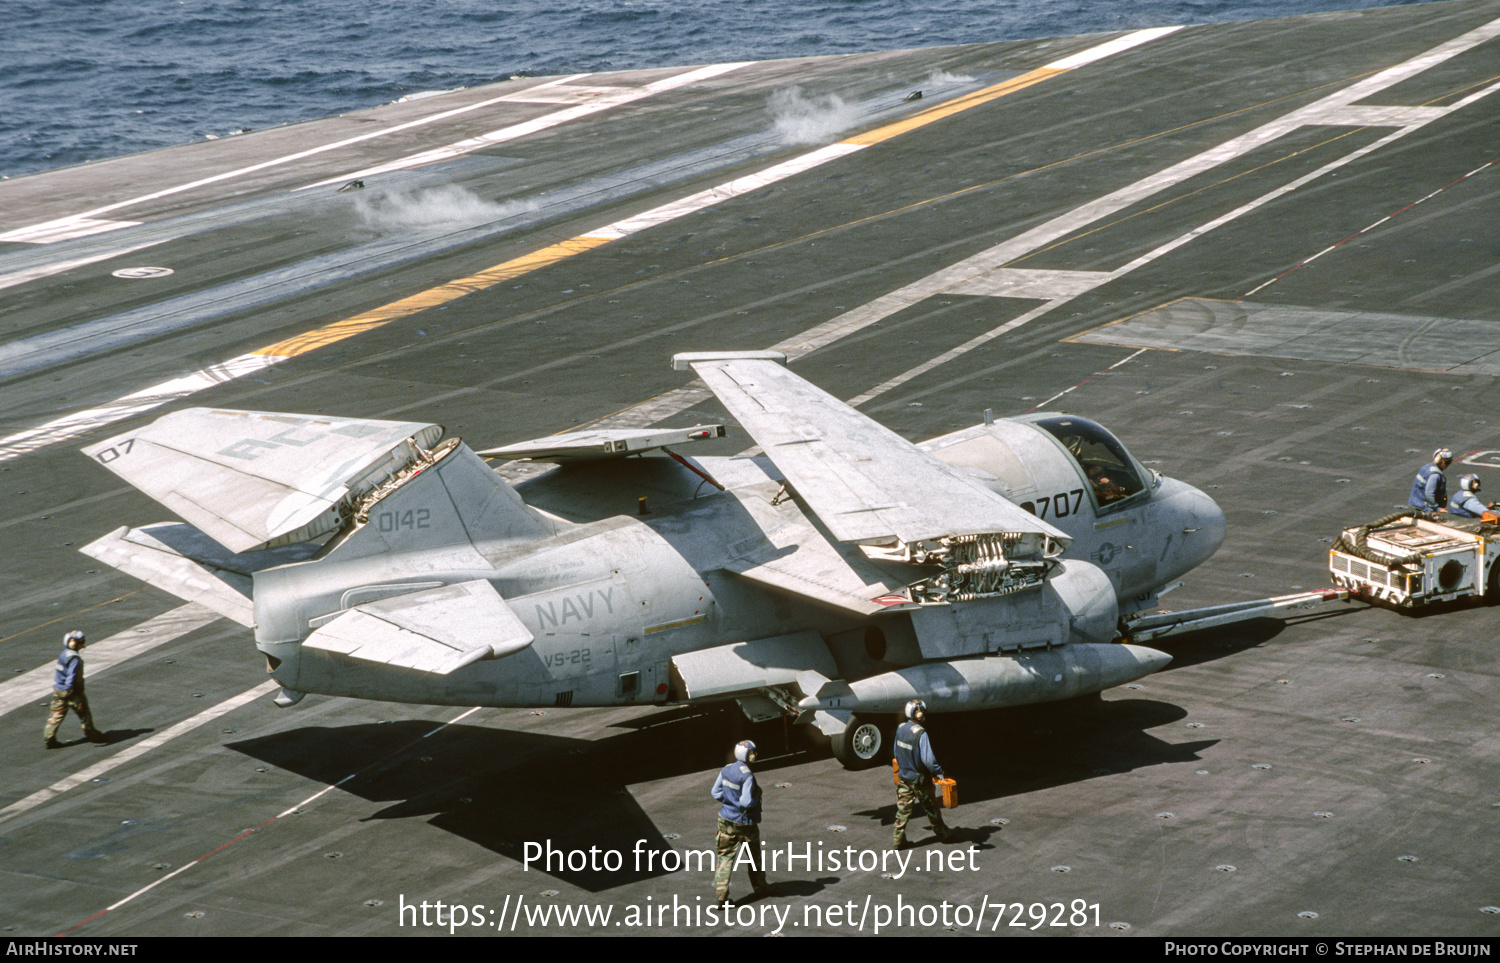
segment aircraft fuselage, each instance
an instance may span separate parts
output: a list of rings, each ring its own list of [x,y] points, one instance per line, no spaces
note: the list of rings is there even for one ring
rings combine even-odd
[[[671,678],[672,657],[752,640],[812,630],[829,642],[843,678],[854,681],[926,663],[909,610],[861,617],[754,585],[727,570],[746,545],[766,539],[764,511],[781,481],[770,465],[745,459],[702,459],[707,470],[741,482],[656,517],[619,516],[561,529],[552,537],[530,541],[477,542],[459,551],[449,546],[402,549],[399,517],[384,536],[391,550],[345,558],[336,549],[325,558],[261,571],[255,575],[256,638],[278,681],[292,690],[412,703],[527,707],[650,704],[682,699]],[[923,446],[939,458],[964,468],[1001,494],[1059,528],[1075,539],[1065,555],[1074,574],[1093,565],[1109,580],[1120,613],[1150,604],[1157,590],[1209,557],[1223,539],[1223,516],[1210,498],[1186,484],[1146,471],[1119,447],[1117,476],[1131,473],[1135,492],[1099,491],[1086,464],[1049,433],[1029,422],[1003,421],[944,436]],[[308,633],[357,604],[477,579],[490,581],[535,641],[506,658],[479,661],[449,675],[437,675],[301,648]],[[883,638],[878,655],[839,640],[857,638],[873,627]],[[1076,642],[1109,642],[1113,611],[1102,636],[1097,624],[1071,639]]]

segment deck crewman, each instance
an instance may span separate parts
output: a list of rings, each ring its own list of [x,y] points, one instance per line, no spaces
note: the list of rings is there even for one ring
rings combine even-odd
[[[1408,501],[1410,507],[1429,512],[1447,511],[1448,497],[1446,479],[1443,473],[1453,460],[1453,452],[1445,446],[1433,452],[1433,461],[1419,469],[1416,475]]]
[[[912,699],[905,707],[906,720],[896,731],[894,752],[897,769],[897,806],[893,834],[893,846],[899,850],[907,845],[906,827],[916,805],[920,805],[927,814],[932,830],[941,842],[948,842],[952,835],[944,823],[932,789],[932,780],[943,777],[942,767],[935,759],[928,734],[922,724],[926,721],[925,702]]]
[[[85,690],[82,651],[87,643],[84,632],[75,629],[68,632],[64,638],[65,647],[58,657],[48,719],[44,731],[46,749],[59,748],[62,744],[55,738],[69,708],[73,710],[82,724],[85,738],[92,742],[106,742],[104,734],[95,728]]]
[[[1448,511],[1455,516],[1469,518],[1481,518],[1486,510],[1495,508],[1495,502],[1484,503],[1476,496],[1480,489],[1480,481],[1476,474],[1464,474],[1459,480],[1459,489],[1448,503]]]
[[[743,740],[734,747],[735,761],[728,764],[721,770],[711,791],[711,796],[722,804],[718,814],[716,842],[717,864],[714,880],[715,893],[721,905],[728,901],[731,873],[742,849],[748,845],[750,862],[749,875],[753,891],[757,896],[769,888],[761,861],[759,825],[762,814],[761,790],[750,767],[757,759],[756,745],[751,741]]]

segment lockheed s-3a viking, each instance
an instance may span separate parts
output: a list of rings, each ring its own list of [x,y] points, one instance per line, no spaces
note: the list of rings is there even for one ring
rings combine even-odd
[[[118,530],[82,550],[146,582],[249,626],[287,705],[308,692],[409,703],[506,707],[658,705],[735,700],[753,722],[781,717],[822,730],[842,763],[854,769],[888,756],[888,722],[910,698],[923,698],[935,713],[1065,700],[1129,682],[1165,666],[1168,655],[1138,643],[1194,619],[1144,615],[1173,581],[1209,557],[1224,540],[1224,514],[1205,493],[1143,467],[1111,433],[1088,419],[1050,413],[995,420],[915,445],[790,372],[776,352],[678,354],[676,366],[696,372],[765,454],[696,460],[672,450],[723,434],[722,427],[580,431],[477,453],[437,425],[197,408],[184,410],[85,449],[87,454],[184,519]],[[615,494],[648,475],[654,491],[678,491],[648,512],[588,518],[589,492]],[[558,462],[560,468],[513,488],[480,455]],[[1203,609],[1205,625],[1227,615]]]

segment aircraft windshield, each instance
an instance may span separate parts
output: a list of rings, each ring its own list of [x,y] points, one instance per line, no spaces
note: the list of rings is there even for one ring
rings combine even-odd
[[[1145,489],[1146,485],[1121,443],[1099,425],[1089,420],[1075,417],[1051,417],[1038,420],[1033,423],[1052,434],[1073,456],[1089,479],[1096,503],[1102,507],[1128,498]]]

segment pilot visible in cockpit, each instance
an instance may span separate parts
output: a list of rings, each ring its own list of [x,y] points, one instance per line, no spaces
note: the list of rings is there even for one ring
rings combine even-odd
[[[1075,460],[1089,482],[1096,504],[1102,507],[1128,498],[1142,491],[1146,487],[1120,443],[1098,425],[1083,419],[1063,416],[1040,419],[1036,424],[1051,433]]]
[[[1086,465],[1086,473],[1093,490],[1096,502],[1102,506],[1126,497],[1129,493],[1126,488],[1111,478],[1109,474],[1103,466],[1096,464]]]

